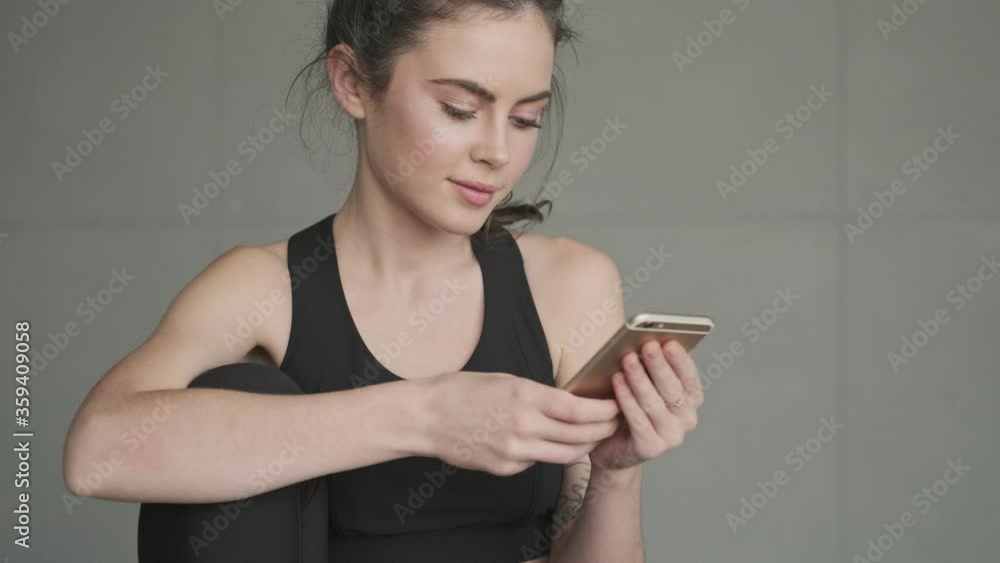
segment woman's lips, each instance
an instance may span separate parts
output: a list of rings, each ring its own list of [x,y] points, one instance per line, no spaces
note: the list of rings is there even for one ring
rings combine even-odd
[[[453,182],[475,190],[491,193],[496,192],[497,187],[491,184],[470,180],[461,180],[463,179],[456,180],[452,179]]]
[[[492,200],[493,192],[473,188],[461,183],[448,179],[467,203],[478,206],[482,206],[487,204]]]

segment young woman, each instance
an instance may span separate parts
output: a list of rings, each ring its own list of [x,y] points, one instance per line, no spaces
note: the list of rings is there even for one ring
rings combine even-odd
[[[630,563],[644,560],[639,507],[641,463],[681,444],[703,400],[696,367],[683,348],[652,343],[625,358],[614,378],[615,399],[582,399],[559,389],[625,320],[619,273],[609,256],[576,241],[514,231],[511,224],[541,220],[540,205],[506,205],[535,152],[540,128],[559,92],[553,77],[555,50],[571,37],[562,1],[335,0],[329,10],[324,50],[316,60],[329,92],[356,127],[358,158],[352,189],[343,206],[284,240],[258,246],[238,245],[211,263],[177,295],[152,335],[104,375],[80,407],[67,439],[65,481],[74,494],[141,503],[138,544],[140,562],[469,562]],[[257,348],[265,352],[265,363],[243,361]],[[143,440],[115,440],[137,427]],[[114,468],[95,480],[95,466]],[[580,342],[583,325],[597,330]]]

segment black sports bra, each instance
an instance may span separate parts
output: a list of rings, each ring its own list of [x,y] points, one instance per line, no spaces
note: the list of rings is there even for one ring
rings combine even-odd
[[[563,465],[540,462],[513,477],[451,467],[438,458],[408,457],[328,475],[330,496],[330,560],[347,562],[468,563],[517,563],[548,554],[553,512],[563,483]],[[288,264],[292,287],[292,321],[288,347],[280,368],[293,378],[306,393],[344,390],[402,379],[380,363],[362,340],[346,304],[333,239],[333,213],[289,237]],[[479,342],[463,371],[502,371],[554,386],[553,368],[545,336],[526,277],[519,247],[508,230],[502,229],[493,233],[488,243],[479,233],[470,238],[482,271],[485,296],[485,317]]]

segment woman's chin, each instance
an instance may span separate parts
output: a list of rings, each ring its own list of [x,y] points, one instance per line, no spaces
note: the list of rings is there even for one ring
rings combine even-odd
[[[442,217],[439,223],[439,227],[449,233],[471,236],[482,228],[488,218],[492,208],[475,209],[461,208],[461,206],[446,217]]]
[[[454,194],[449,194],[446,197],[429,201],[413,201],[408,205],[412,210],[423,217],[425,222],[445,232],[456,235],[472,236],[482,228],[496,205],[473,206],[459,198],[450,197]]]

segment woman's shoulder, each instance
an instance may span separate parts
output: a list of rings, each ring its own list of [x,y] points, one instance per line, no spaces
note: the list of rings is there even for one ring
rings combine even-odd
[[[277,261],[277,265],[283,267],[287,266],[288,238],[254,246],[256,248],[269,254]]]
[[[582,277],[589,279],[605,279],[618,276],[619,272],[616,263],[607,253],[589,244],[564,236],[548,236],[524,231],[510,230],[517,243],[524,261],[526,270],[531,270],[540,277],[542,283],[552,283],[563,288],[567,279]]]
[[[557,378],[565,375],[563,367],[563,343],[571,341],[573,328],[579,326],[588,319],[588,314],[600,309],[608,310],[608,299],[621,306],[620,277],[616,264],[606,253],[586,243],[563,236],[554,237],[511,230],[523,257],[525,274],[548,342]]]
[[[270,283],[284,275],[287,267],[287,241],[279,241],[257,244],[241,243],[231,247],[213,261],[219,263],[224,270],[226,276],[230,276],[234,282],[241,280],[252,282],[263,280]]]
[[[276,358],[284,357],[284,347],[290,327],[290,281],[287,268],[287,239],[259,244],[238,244],[229,249],[218,259],[222,271],[220,275],[225,276],[226,283],[220,283],[219,287],[231,295],[239,295],[245,302],[241,309],[245,315],[261,302],[267,301],[272,312],[257,329],[258,344],[240,361],[278,365]]]

